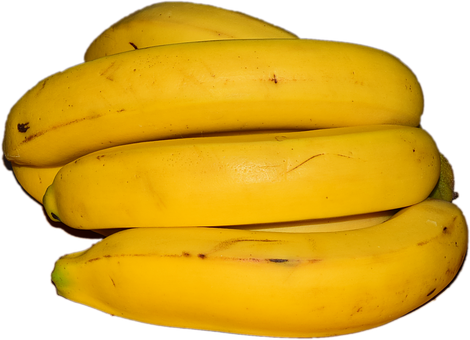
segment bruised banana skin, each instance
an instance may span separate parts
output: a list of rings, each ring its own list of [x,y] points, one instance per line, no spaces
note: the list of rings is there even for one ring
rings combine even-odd
[[[364,46],[337,42],[301,39],[257,39],[198,42],[167,45],[120,53],[78,65],[44,79],[22,97],[13,107],[7,120],[3,146],[5,157],[12,162],[21,165],[52,167],[70,162],[86,154],[114,146],[145,141],[181,137],[202,133],[249,130],[288,129],[302,130],[333,127],[384,124],[418,126],[423,109],[423,94],[417,79],[410,69],[398,59],[383,51]]]
[[[180,139],[131,144],[107,149],[84,156],[66,165],[60,170],[44,196],[43,204],[49,217],[74,228],[83,229],[170,226],[220,226],[280,222],[346,216],[400,208],[425,200],[438,182],[440,167],[438,150],[431,136],[424,129],[394,125],[378,125],[315,130],[297,132]]]
[[[158,325],[255,335],[283,337],[320,337],[358,332],[388,323],[414,310],[437,296],[454,278],[462,265],[467,250],[468,234],[465,218],[459,208],[450,202],[431,199],[404,209],[387,221],[376,226],[349,231],[317,233],[276,233],[214,228],[137,228],[119,232],[106,238],[85,251],[64,256],[56,262],[52,275],[58,294],[69,300],[86,305],[116,316]]]
[[[242,13],[208,5],[182,2],[161,2],[141,9],[120,20],[107,29],[94,40],[88,48],[85,54],[85,61],[89,61],[106,56],[132,50],[154,46],[195,41],[201,41],[231,39],[248,39],[297,38],[297,36],[283,29],[266,22]]]

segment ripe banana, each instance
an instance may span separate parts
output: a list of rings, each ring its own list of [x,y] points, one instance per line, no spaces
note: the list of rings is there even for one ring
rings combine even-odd
[[[392,125],[371,125],[364,126],[281,133],[189,138],[130,144],[107,149],[84,156],[66,165],[59,171],[44,197],[43,203],[49,218],[61,221],[72,228],[85,229],[116,228],[132,226],[144,227],[159,226],[215,226],[279,222],[345,216],[394,209],[414,204],[427,198],[438,181],[440,168],[439,152],[431,136],[421,128]]]
[[[384,223],[368,228],[338,232],[296,234],[212,228],[138,228],[122,231],[108,237],[84,251],[63,256],[56,262],[52,275],[58,294],[68,299],[117,316],[160,325],[265,336],[288,337],[328,336],[358,332],[388,323],[412,311],[438,295],[454,278],[462,264],[467,250],[468,234],[465,218],[459,208],[452,203],[439,200],[427,200],[404,209]]]
[[[55,176],[62,166],[47,168],[42,168],[17,165],[13,163],[11,165],[16,178],[18,182],[27,193],[38,202],[42,204],[42,201],[47,188],[52,184]],[[431,198],[442,199],[451,202],[458,197],[458,193],[454,192],[455,182],[453,171],[451,165],[445,156],[440,154],[440,176],[438,182],[430,195]],[[276,131],[268,131],[246,132],[242,131],[238,133],[230,133],[210,134],[198,136],[232,135],[254,133],[273,133]],[[278,133],[293,132],[290,130],[278,131]],[[318,227],[319,221],[314,223],[316,230]],[[281,232],[281,226],[276,226]],[[333,223],[329,221],[323,221],[326,223]],[[105,234],[109,233],[104,231]]]
[[[85,61],[90,61],[105,56],[132,50],[154,46],[161,45],[194,41],[232,39],[293,38],[297,38],[297,36],[283,29],[245,14],[208,5],[182,2],[162,2],[141,9],[122,19],[107,29],[94,40],[87,50],[85,56]]]
[[[423,95],[416,76],[400,60],[380,50],[354,44],[302,39],[265,39],[261,40],[234,40],[197,42],[151,47],[101,58],[75,66],[47,78],[25,94],[13,107],[7,120],[3,146],[6,159],[20,165],[51,167],[64,164],[91,152],[118,145],[211,132],[271,129],[310,129],[371,124],[394,124],[418,126],[423,108]]]

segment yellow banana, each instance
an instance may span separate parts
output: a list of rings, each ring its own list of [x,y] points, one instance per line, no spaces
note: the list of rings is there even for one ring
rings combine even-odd
[[[66,165],[59,171],[44,197],[43,204],[50,218],[61,221],[70,227],[84,229],[116,228],[131,226],[215,226],[279,222],[345,216],[400,208],[425,200],[438,181],[440,168],[439,152],[431,136],[423,129],[396,125],[370,125],[366,126],[326,129],[283,133],[176,139],[125,145],[107,149],[84,156]]]
[[[453,280],[462,264],[467,250],[468,234],[465,218],[459,208],[452,203],[439,200],[427,200],[404,209],[387,221],[376,226],[349,231],[297,234],[210,228],[137,228],[119,232],[104,239],[87,250],[63,256],[56,263],[52,275],[58,294],[68,299],[117,316],[159,325],[255,335],[283,337],[301,337],[328,336],[358,332],[388,323],[419,307],[435,297]]]
[[[3,147],[6,158],[19,165],[50,167],[64,164],[88,153],[117,145],[210,132],[271,129],[310,129],[371,124],[394,124],[418,126],[423,108],[423,95],[417,79],[410,69],[399,60],[386,52],[356,44],[300,39],[264,39],[260,40],[234,40],[199,42],[167,45],[125,52],[77,65],[41,81],[15,104],[8,117]]]
[[[26,193],[39,203],[42,204],[42,200],[47,189],[52,183],[56,174],[60,171],[61,166],[49,168],[37,168],[12,164],[13,171],[15,178],[18,183]],[[429,197],[446,200],[450,202],[455,200],[460,196],[455,186],[455,172],[448,158],[441,151],[441,170],[438,183],[431,193]],[[297,221],[295,224],[297,232],[311,230],[317,231],[326,227],[329,231],[334,225],[341,228],[349,229],[350,220],[343,218],[337,218],[333,220],[328,219],[321,221],[307,221],[300,227]],[[245,227],[254,230],[272,228],[272,231],[289,231],[294,232],[292,223],[281,224],[269,226],[257,226]],[[358,219],[368,225],[379,223],[382,218],[385,218],[394,212],[383,212],[376,214],[371,215],[376,218],[369,219],[370,216],[357,216]],[[353,225],[360,221],[356,220]]]
[[[85,62],[105,56],[135,49],[161,45],[194,41],[232,39],[292,38],[297,38],[297,36],[283,29],[248,15],[242,13],[208,5],[183,2],[164,2],[154,4],[137,11],[115,23],[96,38],[88,48],[85,55]]]
[[[41,204],[46,190],[53,182],[55,176],[62,166],[46,168],[23,166],[11,163],[12,169],[18,182],[29,195]],[[440,176],[438,182],[430,195],[431,198],[441,199],[446,200],[451,202],[458,197],[458,193],[454,191],[455,189],[455,180],[453,170],[451,164],[444,155],[440,154]],[[337,220],[329,220],[305,222],[303,226],[296,225],[296,229],[300,231],[306,229],[314,228],[314,230],[323,229],[323,225],[344,225],[344,228],[349,228],[350,221],[344,217]],[[293,130],[266,130],[262,131],[243,131],[231,133],[224,133],[202,134],[196,137],[221,136],[229,136],[245,134],[277,133],[294,132]],[[366,217],[363,224],[379,223],[374,217],[370,220]],[[278,231],[283,231],[283,225],[273,225],[272,227]],[[289,224],[288,230],[292,229],[293,225]],[[257,230],[258,226],[252,226],[253,230]],[[109,231],[103,231],[104,234],[109,234]],[[357,219],[354,215],[353,220]],[[360,217],[361,222],[364,219]],[[354,224],[359,221],[354,221]]]

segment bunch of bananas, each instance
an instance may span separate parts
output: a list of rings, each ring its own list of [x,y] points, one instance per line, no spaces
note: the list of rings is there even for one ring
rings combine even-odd
[[[3,150],[24,190],[43,205],[49,217],[73,228],[95,230],[105,237],[88,250],[63,256],[57,261],[51,277],[60,296],[117,316],[160,325],[278,337],[318,337],[351,333],[373,328],[399,318],[434,298],[453,280],[462,265],[467,249],[468,228],[462,212],[452,201],[456,198],[452,168],[431,137],[420,125],[424,96],[415,74],[397,58],[381,50],[348,43],[302,39],[281,28],[243,14],[211,6],[176,2],[165,2],[149,6],[126,17],[98,36],[85,53],[85,62],[40,81],[15,104],[7,119]]]

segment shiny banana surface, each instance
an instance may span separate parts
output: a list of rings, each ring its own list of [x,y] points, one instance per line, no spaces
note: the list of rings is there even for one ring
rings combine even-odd
[[[44,197],[43,203],[49,217],[74,228],[86,229],[169,226],[219,226],[293,221],[353,215],[400,208],[417,203],[427,198],[438,181],[440,172],[439,152],[433,138],[424,129],[394,125],[370,125],[295,132],[177,139],[131,144],[107,149],[84,156],[66,165],[59,171]]]
[[[19,165],[51,167],[65,164],[91,152],[118,145],[214,132],[277,129],[305,130],[323,128],[380,124],[418,126],[423,109],[423,95],[418,80],[409,68],[398,59],[383,51],[364,46],[346,43],[303,39],[255,39],[199,42],[167,45],[120,53],[77,65],[42,80],[16,103],[8,116],[3,144],[5,158]]]

